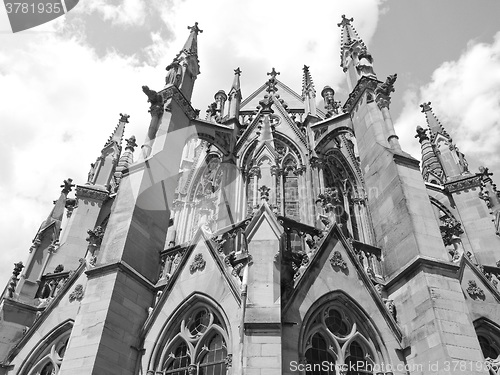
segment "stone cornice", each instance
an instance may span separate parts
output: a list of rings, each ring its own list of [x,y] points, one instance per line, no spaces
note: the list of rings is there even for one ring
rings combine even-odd
[[[88,198],[103,202],[109,195],[109,191],[94,188],[93,185],[77,185],[76,190],[76,195],[77,199],[81,199]]]
[[[405,155],[397,153],[393,153],[394,162],[399,165],[406,166],[420,171],[419,167],[420,163],[417,159],[415,159],[409,155]]]
[[[118,262],[112,263],[98,266],[90,269],[85,272],[89,278],[94,278],[99,276],[103,274],[110,273],[116,271],[121,271],[125,273],[130,276],[151,291],[155,291],[155,285],[125,262],[123,260]]]
[[[481,186],[481,176],[474,175],[470,175],[465,177],[458,180],[447,182],[444,185],[447,191],[451,193],[458,192],[469,189]]]
[[[170,85],[159,92],[165,102],[169,99],[172,99],[178,104],[189,119],[196,119],[198,116],[198,112],[192,107],[190,103],[176,86]]]
[[[453,275],[454,278],[458,278],[457,273],[460,267],[457,264],[434,258],[425,257],[421,256],[418,256],[406,264],[405,266],[401,267],[400,271],[389,279],[384,285],[389,292],[392,289],[398,289],[397,284],[403,281],[408,281],[412,277],[414,277],[409,275],[415,274],[419,271],[425,268],[439,269],[450,275]]]

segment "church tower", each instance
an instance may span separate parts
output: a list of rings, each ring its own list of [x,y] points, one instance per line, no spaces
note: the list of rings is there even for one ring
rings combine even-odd
[[[418,374],[456,374],[456,363],[469,374],[486,374],[486,363],[498,372],[500,297],[497,287],[500,277],[500,195],[486,167],[472,174],[465,159],[426,102],[421,107],[429,126],[416,128],[423,156],[421,163],[401,149],[389,109],[397,74],[379,82],[374,69],[374,59],[349,18],[341,16],[341,64],[350,94],[344,104],[335,100],[335,90],[325,85],[319,100],[313,78],[314,66],[303,66],[300,94],[282,82],[281,72],[272,67],[256,90],[245,98],[240,88],[245,76],[239,67],[220,80],[221,86],[232,82],[227,93],[218,86],[203,115],[191,106],[191,97],[200,68],[198,53],[199,24],[190,27],[187,41],[166,69],[165,85],[156,90],[143,86],[152,115],[146,138],[135,161],[136,138],[132,136],[122,143],[129,117],[123,114],[82,185],[65,179],[60,197],[35,236],[26,265],[17,262],[0,304],[0,374],[37,375],[115,375]]]

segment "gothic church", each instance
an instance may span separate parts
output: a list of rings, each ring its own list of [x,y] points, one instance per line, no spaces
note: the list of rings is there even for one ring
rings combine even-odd
[[[197,45],[200,31],[197,24],[189,28],[188,40],[167,68],[166,85],[158,91],[143,86],[150,107],[151,121],[146,140],[140,150],[133,136],[122,142],[129,116],[123,114],[84,182],[65,179],[59,199],[35,236],[26,263],[18,262],[0,300],[0,375],[147,375],[394,374],[500,374],[500,195],[487,168],[470,171],[466,160],[432,110],[430,103],[421,104],[428,128],[417,127],[415,142],[421,142],[421,162],[402,150],[394,130],[389,108],[396,75],[380,80],[374,70],[374,60],[349,18],[341,17],[341,67],[345,73],[350,94],[345,103],[336,102],[333,88],[325,87],[318,97],[309,68],[304,65],[302,91],[297,93],[281,81],[274,67],[250,96],[242,98],[238,68],[228,94],[220,90],[204,116],[189,104],[199,69]]]

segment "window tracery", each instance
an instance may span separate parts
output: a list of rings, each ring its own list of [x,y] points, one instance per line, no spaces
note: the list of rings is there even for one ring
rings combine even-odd
[[[216,229],[212,227],[217,215],[217,207],[220,194],[220,190],[222,179],[223,171],[221,167],[221,159],[219,155],[211,153],[207,156],[201,168],[193,189],[191,191],[188,201],[193,205],[194,211],[191,223],[191,237],[195,232],[199,226],[204,225],[212,230]]]
[[[45,347],[36,357],[33,361],[34,365],[30,366],[30,369],[22,373],[29,375],[56,375],[59,373],[71,332],[70,328],[53,340],[47,339],[45,343],[40,344]]]
[[[352,315],[352,311],[347,311],[345,304],[340,301],[328,303],[315,312],[305,332],[303,344],[303,355],[306,365],[306,375],[326,375],[337,374],[341,369],[345,375],[355,375],[372,374],[378,357],[375,347],[360,324],[358,317]],[[329,366],[324,366],[326,361]]]
[[[227,375],[230,361],[228,361],[227,335],[220,318],[214,310],[207,306],[198,304],[187,312],[172,328],[172,332],[167,340],[155,371],[150,370],[147,374],[164,375]]]
[[[333,223],[337,223],[346,237],[350,237],[356,240],[364,241],[369,243],[369,235],[364,228],[368,223],[368,216],[366,211],[365,200],[366,198],[362,190],[358,188],[354,175],[348,172],[348,167],[343,164],[334,152],[327,152],[325,159],[324,177],[325,187],[322,193],[318,196],[317,205],[319,216],[317,220],[323,224],[327,230]]]

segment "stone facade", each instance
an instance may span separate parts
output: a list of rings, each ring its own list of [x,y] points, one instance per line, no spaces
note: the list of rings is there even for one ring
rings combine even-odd
[[[152,119],[138,159],[134,161],[135,137],[129,138],[122,153],[122,139],[129,116],[123,114],[97,160],[91,166],[86,184],[77,185],[75,198],[68,197],[75,185],[66,179],[59,199],[35,236],[26,265],[17,263],[2,297],[0,307],[0,374],[41,375],[294,374],[498,374],[500,370],[500,235],[499,231],[500,195],[487,168],[471,173],[465,158],[432,111],[430,103],[421,105],[429,129],[417,128],[417,137],[422,147],[422,163],[402,150],[392,124],[389,106],[397,75],[389,76],[384,82],[377,80],[372,57],[348,18],[341,18],[341,63],[351,92],[345,104],[335,101],[333,88],[326,86],[319,105],[310,68],[304,65],[301,95],[280,81],[274,67],[260,88],[243,100],[240,89],[241,69],[236,69],[230,91],[218,90],[204,117],[189,104],[199,67],[197,48],[199,25],[192,26],[186,44],[167,69],[166,86],[157,92],[144,85]]]

